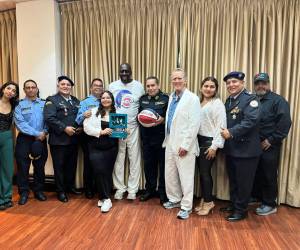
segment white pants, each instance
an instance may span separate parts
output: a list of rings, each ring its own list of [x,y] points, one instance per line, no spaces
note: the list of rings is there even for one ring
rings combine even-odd
[[[115,187],[119,192],[123,192],[128,191],[128,193],[137,193],[138,191],[141,172],[141,144],[140,137],[139,128],[138,126],[134,128],[129,128],[130,132],[128,136],[125,140],[119,140],[119,144],[118,153],[114,168],[113,177],[113,182]],[[126,187],[124,178],[125,170],[125,162],[126,150],[128,147],[129,167],[128,188]]]
[[[179,157],[177,152],[172,151],[167,145],[165,156],[165,180],[166,190],[167,196],[170,201],[175,203],[180,202],[181,206],[181,209],[187,210],[191,210],[193,205],[194,180],[195,164],[195,154],[188,153],[183,157]]]

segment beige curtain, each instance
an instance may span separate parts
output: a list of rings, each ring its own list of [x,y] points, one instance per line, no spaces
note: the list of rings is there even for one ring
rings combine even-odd
[[[272,90],[286,98],[290,104],[293,125],[288,137],[282,148],[279,178],[279,202],[300,207],[300,168],[299,161],[300,121],[299,110],[300,102],[299,98],[300,62],[300,1],[296,0],[186,0],[181,10],[180,49],[180,63],[188,72],[190,87],[194,92],[198,92],[200,83],[203,78],[210,75],[216,76],[220,84],[220,95],[222,99],[226,100],[226,90],[222,80],[224,75],[229,71],[238,70],[246,73],[246,83],[249,90],[253,90],[252,81],[254,74],[261,71],[270,73]],[[228,185],[227,178],[224,178],[224,161],[219,158],[215,168],[215,192],[219,198],[224,199],[228,197]]]
[[[163,0],[104,0],[100,1],[82,1],[60,5],[62,16],[61,22],[62,28],[62,56],[63,72],[75,80],[75,95],[80,98],[86,97],[89,90],[89,84],[92,78],[99,77],[103,79],[107,88],[109,83],[119,78],[118,73],[118,69],[121,62],[129,62],[132,66],[134,78],[142,82],[147,76],[154,75],[159,77],[165,91],[170,91],[170,87],[168,83],[168,76],[171,70],[176,67],[176,63],[179,44],[178,43],[179,19],[179,1]],[[77,184],[82,186],[82,180],[80,177]],[[80,157],[80,168],[82,168],[82,157]],[[143,186],[143,180],[141,180],[141,186]]]
[[[9,10],[11,11],[0,12],[0,84],[4,83],[10,80],[17,82],[18,81],[17,58],[17,46],[16,21],[15,10]]]
[[[93,0],[61,4],[62,20],[62,55],[63,71],[75,79],[76,84],[75,95],[83,99],[88,93],[88,85],[93,77],[103,77],[107,87],[109,82],[118,79],[118,67],[121,62],[128,62],[132,65],[134,78],[143,81],[146,76],[155,75],[161,79],[163,91],[170,92],[169,73],[179,63],[188,73],[189,88],[197,94],[201,80],[206,76],[214,74],[220,82],[220,96],[224,101],[227,93],[221,78],[228,72],[234,70],[240,70],[246,73],[247,88],[252,91],[252,79],[254,74],[260,71],[264,71],[270,73],[272,89],[286,98],[290,103],[293,122],[293,127],[283,146],[282,151],[279,179],[279,202],[300,207],[300,169],[299,164],[300,118],[299,114],[300,106],[299,94],[300,70],[300,5],[299,0],[125,0]],[[228,199],[228,182],[224,165],[224,156],[220,154],[213,170],[215,182],[214,190],[218,198]],[[196,174],[195,192],[199,193],[199,178]]]

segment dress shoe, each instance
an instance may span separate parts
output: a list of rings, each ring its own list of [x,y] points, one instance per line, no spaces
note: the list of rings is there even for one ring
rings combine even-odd
[[[85,197],[88,199],[92,199],[94,197],[94,193],[90,191],[86,191],[85,193]]]
[[[5,204],[1,204],[0,207],[0,211],[2,211],[6,210],[6,208]]]
[[[8,208],[13,207],[13,202],[11,201],[7,201],[9,202],[4,203],[5,207]]]
[[[140,196],[139,200],[143,202],[148,200],[154,197],[154,194],[150,192],[146,191],[143,195]]]
[[[19,205],[25,205],[27,203],[28,199],[28,194],[21,194],[20,198],[18,202]]]
[[[57,194],[57,199],[62,202],[68,202],[68,198],[66,194],[63,192],[61,192]]]
[[[230,222],[234,222],[242,220],[246,218],[248,217],[246,216],[248,216],[246,212],[242,213],[233,212],[233,213],[226,217],[226,220]]]
[[[40,191],[41,192],[35,192],[34,195],[35,198],[40,201],[46,201],[47,199],[47,198],[44,193]]]
[[[81,195],[82,193],[82,192],[75,188],[71,188],[69,191],[69,193],[77,195]]]
[[[226,212],[230,213],[234,211],[234,207],[230,205],[230,206],[225,207],[221,207],[220,210],[220,212]]]

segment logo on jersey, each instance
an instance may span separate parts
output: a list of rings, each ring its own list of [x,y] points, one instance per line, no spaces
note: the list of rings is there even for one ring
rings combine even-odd
[[[129,108],[131,103],[133,102],[133,100],[132,93],[128,90],[122,90],[117,94],[115,102],[118,109],[119,108],[123,107],[125,108]]]

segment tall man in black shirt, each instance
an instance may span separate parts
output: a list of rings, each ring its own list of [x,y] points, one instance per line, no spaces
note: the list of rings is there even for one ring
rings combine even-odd
[[[277,190],[277,174],[278,170],[280,153],[282,141],[288,134],[291,125],[291,121],[289,105],[283,97],[271,91],[270,90],[270,83],[268,73],[258,73],[254,78],[254,87],[256,94],[259,98],[261,103],[261,119],[259,125],[259,131],[261,143],[261,147],[264,153],[260,157],[259,164],[257,169],[253,192],[253,195],[262,200],[262,205],[255,210],[258,215],[268,215],[276,212],[277,210],[276,206]]]

